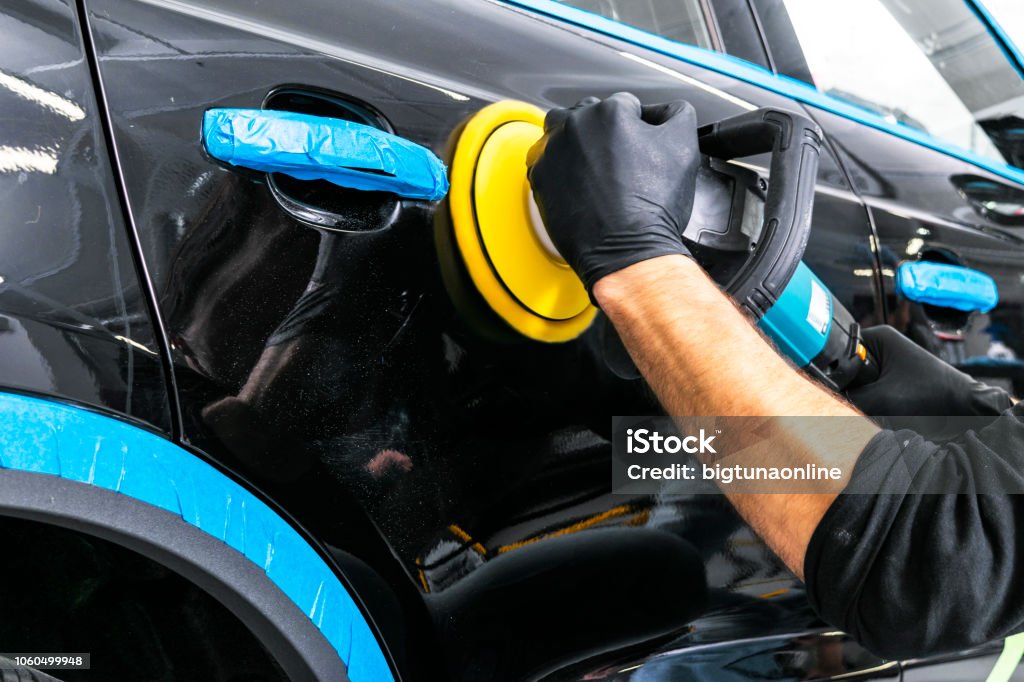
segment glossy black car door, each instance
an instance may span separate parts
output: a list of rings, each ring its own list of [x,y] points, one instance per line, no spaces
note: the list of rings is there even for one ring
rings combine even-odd
[[[705,123],[760,106],[797,107],[760,88],[497,3],[474,0],[254,3],[231,0],[160,5],[119,0],[87,0],[86,6],[131,212],[169,336],[185,441],[250,477],[325,542],[385,579],[389,599],[366,598],[372,613],[386,614],[396,596],[400,616],[379,618],[393,651],[405,642],[407,671],[446,669],[451,675],[503,679],[550,671],[581,659],[579,676],[601,667],[624,646],[641,645],[636,661],[663,648],[715,643],[721,664],[753,653],[730,648],[733,639],[768,636],[757,659],[795,680],[807,673],[774,651],[831,648],[839,639],[822,640],[799,584],[717,495],[678,500],[610,496],[608,429],[611,415],[653,413],[657,406],[641,382],[616,379],[595,351],[593,333],[559,346],[478,336],[452,305],[441,274],[446,206],[350,192],[225,168],[204,154],[198,134],[204,110],[213,107],[273,107],[353,119],[395,131],[449,159],[453,138],[466,118],[490,101],[514,97],[546,108],[628,89],[649,103],[687,97]],[[834,158],[823,156],[809,263],[864,324],[877,320],[873,283],[867,214]],[[358,233],[317,232],[289,197],[317,213],[359,223]],[[495,597],[493,587],[521,570],[537,578],[512,599]],[[622,603],[609,604],[616,591],[595,595],[611,576],[632,586]],[[878,666],[879,660],[859,649],[838,672]],[[646,554],[644,561],[624,561],[630,547]],[[708,627],[686,630],[699,613]]]

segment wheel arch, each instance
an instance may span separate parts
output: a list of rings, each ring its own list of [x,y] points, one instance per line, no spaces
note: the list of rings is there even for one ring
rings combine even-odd
[[[169,568],[195,583],[239,617],[293,679],[370,680],[394,679],[394,674],[371,626],[341,579],[301,534],[257,496],[197,456],[159,436],[116,419],[83,408],[29,396],[0,392],[0,515],[40,521],[100,537],[133,550]]]

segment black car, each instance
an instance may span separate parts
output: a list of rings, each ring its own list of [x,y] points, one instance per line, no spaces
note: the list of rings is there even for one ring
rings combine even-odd
[[[762,106],[802,112],[825,131],[807,262],[862,326],[891,323],[953,365],[1019,392],[1024,384],[1024,65],[1021,54],[981,4],[970,0],[571,0],[5,0],[0,7],[0,313],[0,648],[13,667],[38,668],[61,680],[579,679],[598,680],[1024,679],[1017,640],[910,661],[884,661],[816,618],[800,584],[719,495],[613,496],[609,473],[611,416],[659,413],[645,384],[607,371],[588,332],[571,343],[544,344],[479,330],[453,295],[445,270],[447,205],[226,166],[206,154],[199,136],[205,111],[223,107],[281,110],[349,120],[381,128],[429,148],[447,162],[465,120],[491,101],[515,98],[545,109],[628,89],[646,103],[686,98],[705,124]],[[908,260],[952,263],[987,273],[998,284],[999,305],[985,314],[914,302],[896,291],[895,269]],[[765,156],[742,163],[766,177]]]

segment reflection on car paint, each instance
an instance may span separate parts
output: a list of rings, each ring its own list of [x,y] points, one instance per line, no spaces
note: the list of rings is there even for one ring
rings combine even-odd
[[[673,73],[622,56],[621,45],[584,38],[493,2],[321,4],[310,14],[269,6],[266,31],[248,14],[244,31],[225,26],[224,16],[254,11],[243,3],[211,3],[220,18],[121,0],[89,0],[88,7],[128,198],[170,338],[186,442],[252,478],[324,542],[355,556],[385,578],[408,617],[425,629],[407,633],[409,670],[437,665],[463,676],[496,659],[574,677],[664,674],[685,667],[697,674],[726,670],[736,679],[802,679],[853,672],[884,679],[896,669],[826,630],[810,610],[800,584],[719,496],[622,499],[609,494],[609,415],[655,413],[657,403],[642,382],[618,379],[605,367],[592,331],[570,345],[539,345],[482,337],[456,312],[441,281],[435,237],[445,206],[399,201],[386,229],[360,234],[320,233],[281,207],[263,175],[226,171],[203,155],[196,131],[208,106],[258,107],[272,90],[284,85],[331,93],[377,109],[398,133],[446,158],[452,132],[487,101],[510,97],[552,106],[628,88],[650,102],[686,94],[705,122],[754,106],[797,106],[782,96],[652,53],[643,58]],[[945,216],[970,206],[950,188],[949,176],[971,166],[924,149],[893,171],[884,161],[890,135],[835,129],[844,166],[824,154],[808,262],[863,325],[883,322],[881,275],[899,263],[895,254],[924,223],[914,220],[889,227],[860,201],[873,193],[891,202],[922,203]],[[538,638],[529,657],[532,622],[564,618],[614,595],[616,578],[636,585],[637,600],[597,614],[578,636]],[[700,568],[687,583],[623,559],[640,537],[680,572]],[[488,601],[520,566],[549,567],[518,602]],[[937,156],[948,160],[924,199],[907,191]],[[993,235],[950,233],[948,243],[992,243]],[[583,567],[573,561],[573,547],[587,548],[595,562]],[[651,614],[662,592],[674,595],[657,623]],[[503,614],[529,615],[524,627],[505,627]],[[583,595],[567,590],[575,581],[595,588]],[[672,73],[709,84],[692,89]],[[496,609],[484,618],[474,601]]]
[[[160,356],[120,210],[83,50],[66,7],[53,15],[30,5],[22,12],[0,12],[0,112],[0,203],[3,207],[0,228],[0,361],[5,387],[58,396],[125,414],[154,428],[169,431],[171,426]]]

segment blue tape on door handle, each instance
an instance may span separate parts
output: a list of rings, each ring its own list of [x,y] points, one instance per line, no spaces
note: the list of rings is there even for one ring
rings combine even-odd
[[[229,164],[270,173],[281,173],[303,180],[323,180],[351,189],[389,192],[411,199],[440,200],[448,191],[447,168],[429,149],[405,139],[370,126],[344,120],[274,110],[221,108],[208,110],[204,114],[202,136],[206,151],[214,158]]]
[[[196,529],[226,543],[262,569],[270,580],[311,620],[338,653],[352,682],[376,682],[394,679],[377,638],[342,582],[308,542],[277,513],[246,489],[194,455],[163,438],[116,419],[73,406],[0,391],[0,468],[43,474],[104,488],[166,510]]]
[[[999,299],[997,285],[989,275],[973,269],[949,264],[925,261],[902,263],[897,270],[896,285],[897,292],[912,301],[969,312],[974,311],[987,312],[996,307]]]

